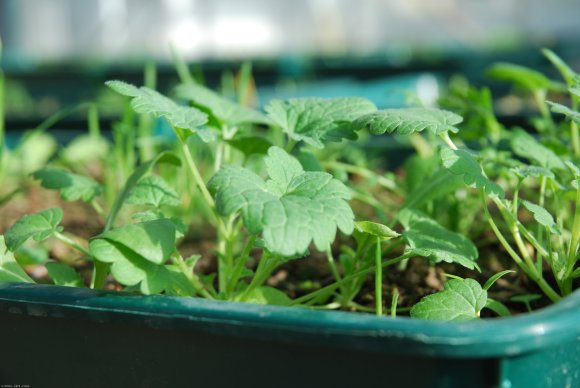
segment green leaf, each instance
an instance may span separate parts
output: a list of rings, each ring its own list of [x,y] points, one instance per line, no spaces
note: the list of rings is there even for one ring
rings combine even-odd
[[[137,205],[148,205],[158,208],[165,205],[170,206],[179,206],[181,202],[179,195],[164,179],[157,175],[153,175],[141,179],[134,188],[127,199],[127,203]]]
[[[354,127],[349,127],[350,122],[365,114],[375,111],[376,107],[372,102],[360,97],[326,99],[318,98],[307,98],[291,99],[287,101],[273,100],[265,108],[268,115],[289,137],[296,141],[303,141],[318,148],[323,148],[326,142],[339,142],[344,138],[353,140],[357,138]]]
[[[519,129],[512,132],[510,144],[515,154],[523,158],[537,162],[542,167],[550,169],[566,169],[565,165],[561,159],[551,150],[539,142],[531,135],[520,129]]]
[[[496,281],[505,275],[509,273],[516,273],[516,271],[512,270],[504,270],[491,276],[485,283],[483,287],[484,290],[488,290]]]
[[[32,238],[36,241],[42,241],[50,237],[56,233],[62,231],[62,227],[59,225],[63,217],[63,211],[59,208],[52,208],[40,212],[23,216],[9,229],[5,232],[5,242],[9,250],[14,251],[30,238]]]
[[[471,320],[479,318],[481,310],[486,306],[487,298],[487,292],[473,279],[453,279],[445,283],[443,291],[436,293],[423,298],[420,302],[413,306],[410,312],[411,317],[421,319],[450,321],[451,320]]]
[[[412,190],[410,194],[406,196],[402,208],[419,208],[428,202],[444,195],[455,191],[464,185],[461,177],[452,174],[446,169],[440,169],[433,174],[420,182],[418,186]]]
[[[364,115],[355,120],[352,125],[356,130],[366,128],[373,134],[377,135],[396,132],[402,135],[407,135],[425,130],[428,130],[437,135],[450,131],[455,133],[459,131],[455,126],[463,121],[462,117],[454,113],[443,110],[431,108],[402,108],[398,109],[387,109]]]
[[[207,129],[200,127],[207,123],[207,115],[197,109],[192,107],[180,106],[170,99],[155,91],[146,87],[142,87],[138,88],[130,84],[120,81],[107,81],[106,85],[121,94],[132,98],[131,105],[134,111],[141,114],[150,114],[156,117],[162,117],[167,120],[172,127],[190,131],[189,134],[198,133],[202,139]],[[177,132],[178,136],[184,139],[181,132]]]
[[[481,166],[470,153],[465,150],[453,150],[449,148],[443,148],[441,151],[441,155],[443,166],[449,170],[453,174],[462,176],[464,183],[473,188],[484,189],[487,194],[491,196],[504,197],[504,190],[498,185],[490,180],[485,176]]]
[[[560,230],[558,226],[555,222],[553,216],[543,207],[539,205],[530,202],[526,200],[522,200],[521,202],[527,210],[533,214],[535,220],[541,225],[546,227],[550,229],[551,233],[559,235],[561,234]]]
[[[71,267],[67,265],[60,263],[52,262],[46,263],[46,268],[55,285],[67,286],[76,287],[83,287],[84,285],[83,281],[80,275]]]
[[[248,169],[232,166],[224,166],[208,183],[209,190],[214,191],[218,213],[226,216],[240,212],[246,227],[252,234],[262,233],[266,247],[272,252],[288,257],[304,253],[312,240],[318,250],[326,250],[328,246],[335,238],[337,228],[347,234],[352,233],[354,226],[352,211],[347,202],[350,197],[350,192],[346,186],[326,172],[305,172],[299,162],[278,147],[271,147],[265,160],[270,179],[266,181]]]
[[[280,305],[282,306],[290,304],[291,300],[285,293],[278,289],[271,287],[263,286],[255,289],[245,296],[245,302],[255,304]]]
[[[210,111],[212,116],[217,119],[220,124],[224,124],[230,127],[234,127],[246,123],[264,124],[268,125],[272,122],[262,113],[253,109],[249,108],[230,100],[199,84],[184,84],[176,87],[176,93],[179,98],[190,100],[197,107],[204,108]]]
[[[0,283],[5,282],[20,282],[35,283],[26,273],[22,268],[16,261],[12,252],[9,251],[5,242],[5,237],[0,235]]]
[[[161,152],[152,159],[142,164],[137,168],[134,171],[128,179],[112,206],[106,221],[105,230],[107,230],[112,226],[117,215],[123,205],[129,197],[134,188],[138,183],[144,177],[151,171],[156,164],[161,163],[166,163],[178,166],[180,165],[180,160],[174,154],[167,152]]]
[[[552,81],[541,73],[537,71],[518,65],[506,63],[499,63],[494,65],[486,72],[487,76],[497,80],[512,82],[520,87],[530,91],[535,91],[539,89],[561,90],[557,83]]]
[[[567,118],[579,124],[580,124],[580,112],[575,111],[561,104],[549,101],[545,101],[551,108],[552,112],[565,115]]]
[[[405,209],[399,212],[398,218],[406,230],[401,234],[408,244],[408,250],[412,253],[416,255],[428,258],[435,262],[439,262],[443,261],[451,263],[456,263],[470,269],[479,268],[475,262],[478,257],[478,252],[476,247],[469,239],[464,236],[446,229],[423,213],[417,210]]]
[[[555,179],[554,173],[550,170],[546,168],[538,166],[524,165],[526,166],[521,166],[515,167],[511,169],[516,175],[523,179],[530,177],[538,178],[545,177]]]
[[[543,55],[556,67],[562,76],[565,80],[567,84],[572,84],[574,77],[576,74],[559,56],[552,51],[545,48],[541,50]]]
[[[486,308],[496,313],[498,316],[503,317],[508,317],[512,315],[509,309],[502,303],[498,301],[488,298],[486,304],[485,308]]]
[[[248,136],[244,137],[236,137],[235,139],[227,140],[228,144],[237,149],[243,152],[246,157],[254,154],[265,155],[270,147],[273,145],[269,140],[260,136]]]
[[[382,224],[369,221],[358,221],[355,225],[358,230],[362,232],[370,235],[375,237],[379,237],[382,240],[387,240],[398,237],[401,235],[388,227]]]
[[[131,224],[110,230],[98,236],[90,241],[100,240],[104,240],[108,243],[122,245],[126,248],[131,250],[146,260],[156,264],[161,264],[173,253],[175,246],[175,228],[172,222],[166,219],[159,219],[135,224]],[[102,255],[94,255],[97,260],[105,262],[112,262],[111,258],[100,257]]]
[[[166,284],[167,276],[162,264],[168,259],[175,250],[175,227],[171,221],[164,219],[160,219],[125,226],[111,230],[92,239],[89,244],[89,250],[95,259],[104,263],[112,263],[111,272],[117,281],[124,285],[131,286],[142,282],[140,290],[144,293],[157,293],[161,284]]]
[[[67,201],[72,201],[81,200],[89,203],[92,199],[101,194],[102,190],[100,185],[92,179],[87,177],[69,172],[62,169],[51,167],[46,167],[33,173],[32,176],[36,179],[40,180],[43,187],[48,189],[59,190],[62,198]]]

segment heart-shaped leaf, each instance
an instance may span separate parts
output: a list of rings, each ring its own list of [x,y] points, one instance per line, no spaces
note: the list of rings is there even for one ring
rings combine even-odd
[[[522,200],[521,202],[527,210],[533,214],[534,218],[539,224],[548,228],[553,233],[559,235],[561,234],[560,230],[558,226],[555,222],[553,216],[543,207],[525,200]]]

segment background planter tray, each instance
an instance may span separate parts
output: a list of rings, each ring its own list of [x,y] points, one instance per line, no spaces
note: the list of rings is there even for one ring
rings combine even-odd
[[[402,318],[390,319],[361,314],[208,301],[203,299],[154,296],[135,296],[122,293],[53,286],[18,284],[0,284],[0,328],[2,347],[0,354],[0,383],[5,384],[29,384],[34,387],[57,386],[109,387],[117,386],[166,387],[183,386],[321,387],[382,386],[428,387],[549,387],[580,386],[580,292],[555,305],[535,313],[510,318],[461,323],[439,323]]]

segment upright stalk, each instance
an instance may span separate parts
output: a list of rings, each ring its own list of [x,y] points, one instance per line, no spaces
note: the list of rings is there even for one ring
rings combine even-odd
[[[382,259],[381,250],[381,241],[378,236],[376,240],[375,261],[375,308],[377,317],[383,315],[382,290],[382,268],[381,263]]]

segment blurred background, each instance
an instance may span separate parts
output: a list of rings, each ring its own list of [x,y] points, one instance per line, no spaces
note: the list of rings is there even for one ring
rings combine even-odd
[[[171,57],[170,45],[204,76],[205,81],[213,87],[222,81],[224,72],[235,72],[243,61],[251,61],[261,103],[269,98],[308,95],[334,96],[363,94],[383,107],[404,104],[404,90],[414,90],[428,100],[436,98],[438,86],[454,73],[463,73],[475,84],[484,82],[483,71],[494,61],[508,61],[550,72],[550,67],[538,49],[549,46],[576,69],[580,68],[580,0],[437,0],[82,0],[0,0],[0,36],[3,43],[2,66],[7,78],[7,128],[28,128],[37,120],[69,104],[99,96],[103,80],[117,78],[142,84],[144,64],[156,63],[160,90],[167,88],[177,80]]]

